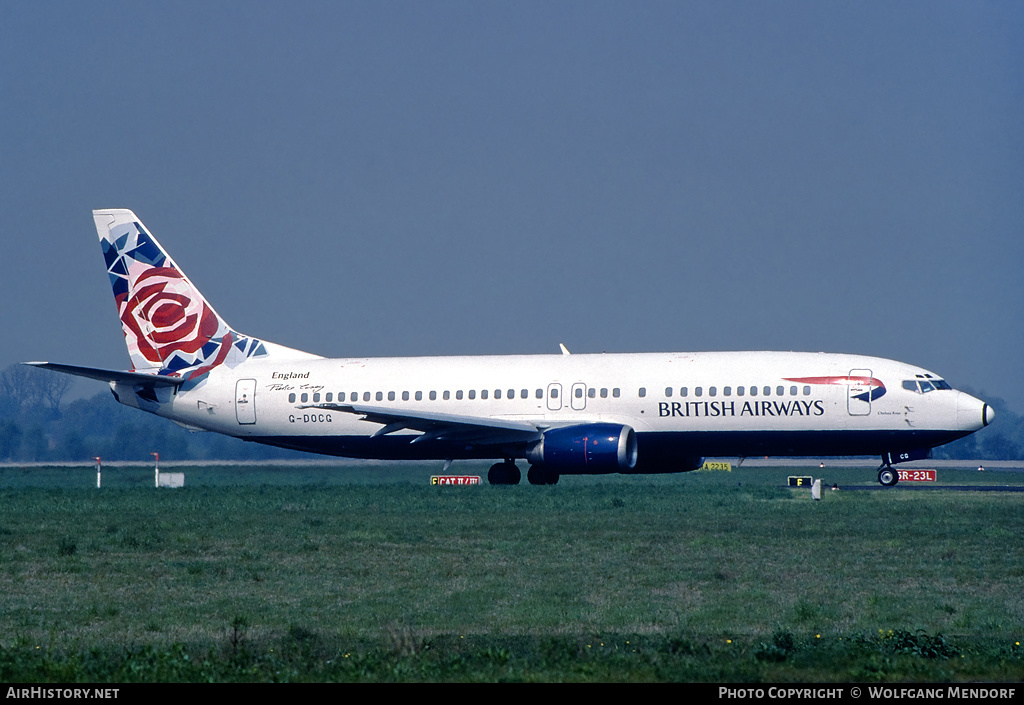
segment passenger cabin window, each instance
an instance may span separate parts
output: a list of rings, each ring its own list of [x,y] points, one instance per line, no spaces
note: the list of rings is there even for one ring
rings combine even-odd
[[[641,399],[642,398],[646,397],[646,389],[645,387],[641,387],[638,391],[638,395]]]

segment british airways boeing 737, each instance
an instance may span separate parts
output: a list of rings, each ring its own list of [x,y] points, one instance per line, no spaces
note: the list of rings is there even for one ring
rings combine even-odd
[[[117,401],[189,426],[261,443],[336,456],[383,459],[496,459],[488,475],[491,484],[517,484],[521,478],[516,459],[529,462],[528,481],[547,485],[568,474],[683,472],[701,467],[704,456],[820,456],[881,455],[878,482],[893,486],[899,479],[893,463],[928,457],[932,448],[973,433],[991,422],[995,413],[986,403],[953,388],[940,377],[919,367],[887,359],[845,354],[782,352],[716,352],[621,354],[569,354],[541,355],[328,359],[237,333],[214,310],[131,210],[95,210],[93,214],[133,369],[125,372],[44,362],[26,364],[108,382]]]

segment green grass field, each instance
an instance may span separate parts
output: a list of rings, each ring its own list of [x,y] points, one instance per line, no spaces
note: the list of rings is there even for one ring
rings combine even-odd
[[[869,681],[904,680],[1021,680],[1024,676],[1024,494],[944,491],[829,491],[816,503],[807,489],[785,489],[786,468],[662,476],[566,477],[555,487],[433,487],[427,482],[439,466],[346,465],[337,470],[321,467],[186,467],[186,488],[155,490],[150,468],[105,468],[101,491],[92,469],[0,468],[0,679],[7,681],[334,680]],[[873,485],[871,470],[829,469],[826,483]],[[977,472],[940,471],[944,484],[978,483]],[[985,482],[1024,485],[1024,474],[986,473]],[[486,474],[486,465],[463,464],[459,473]]]

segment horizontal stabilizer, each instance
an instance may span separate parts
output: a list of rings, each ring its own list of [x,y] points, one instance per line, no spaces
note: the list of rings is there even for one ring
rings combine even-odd
[[[113,382],[154,387],[175,387],[181,385],[185,380],[179,377],[163,376],[147,373],[119,371],[46,362],[27,362],[23,364],[39,368],[107,382]]]

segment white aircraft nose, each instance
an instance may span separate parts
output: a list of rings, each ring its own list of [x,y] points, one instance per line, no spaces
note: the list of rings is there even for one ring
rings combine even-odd
[[[959,427],[963,430],[976,431],[990,424],[994,418],[995,412],[988,404],[964,392],[959,392],[957,400],[957,419]]]

